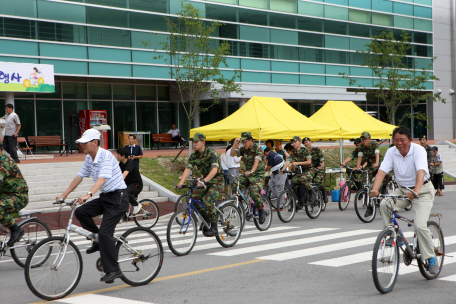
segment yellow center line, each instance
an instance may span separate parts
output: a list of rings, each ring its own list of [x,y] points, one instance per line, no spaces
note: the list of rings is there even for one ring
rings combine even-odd
[[[155,279],[148,284],[163,281],[190,276],[210,272],[220,270],[241,266],[255,263],[259,262],[266,261],[265,259],[257,259],[239,263],[216,267],[199,270],[165,277]],[[92,294],[96,294],[126,288],[131,286],[127,284],[116,286],[107,288],[96,290],[68,296],[65,298],[70,298],[83,295]],[[54,302],[60,300],[55,300],[53,301],[42,301],[30,303],[31,304],[38,304]]]

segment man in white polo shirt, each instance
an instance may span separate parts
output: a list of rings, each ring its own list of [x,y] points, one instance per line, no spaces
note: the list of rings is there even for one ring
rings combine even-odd
[[[77,188],[84,178],[92,176],[93,180],[95,184],[90,191],[86,194],[77,198],[77,202],[82,205],[76,209],[75,214],[84,229],[99,234],[99,242],[94,242],[91,247],[87,249],[87,255],[100,250],[101,261],[106,275],[101,278],[101,282],[113,283],[115,279],[122,277],[122,273],[118,264],[116,251],[115,240],[113,236],[116,225],[127,210],[129,205],[129,199],[126,189],[127,187],[125,183],[117,160],[112,153],[100,147],[100,133],[98,130],[90,129],[85,131],[80,139],[76,140],[76,143],[80,143],[86,156],[81,169],[70,185],[61,196],[57,197],[56,201],[67,198],[70,193]],[[94,222],[92,218],[103,213],[103,221],[99,228]],[[86,203],[84,203],[100,190],[100,197]]]
[[[384,159],[377,174],[371,194],[372,197],[377,197],[379,193],[379,188],[386,175],[394,168],[395,177],[399,186],[394,192],[395,195],[405,195],[412,200],[415,214],[414,221],[414,229],[417,235],[420,248],[420,252],[423,259],[428,260],[429,264],[428,270],[431,274],[435,274],[439,272],[430,230],[427,227],[427,223],[433,204],[435,191],[430,179],[428,168],[427,155],[426,151],[422,146],[412,143],[411,130],[405,127],[397,127],[393,133],[393,142],[395,146],[388,149]],[[380,209],[384,228],[388,225],[389,221],[387,205],[387,201],[383,199],[380,205]],[[411,205],[410,201],[402,200],[398,200],[396,204],[397,209],[403,209]],[[403,188],[406,187],[411,188],[419,197],[415,199],[413,193]]]

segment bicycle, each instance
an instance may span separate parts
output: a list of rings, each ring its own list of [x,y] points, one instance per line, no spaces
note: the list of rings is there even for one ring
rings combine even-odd
[[[407,266],[411,265],[413,258],[417,260],[420,272],[426,279],[431,280],[437,278],[441,271],[443,264],[445,253],[444,237],[440,225],[433,221],[428,221],[427,226],[431,231],[435,254],[439,265],[439,272],[435,274],[428,273],[428,261],[422,259],[416,234],[414,234],[413,245],[409,245],[396,219],[407,222],[409,227],[413,227],[414,221],[399,215],[395,207],[397,199],[410,201],[405,195],[389,195],[379,195],[378,201],[382,198],[388,199],[388,208],[390,220],[390,224],[379,234],[373,248],[372,265],[372,273],[374,284],[378,291],[384,294],[389,292],[393,289],[398,277],[399,265],[399,247],[402,251],[404,264]],[[430,214],[429,218],[434,217],[438,217],[440,222],[441,214]],[[418,195],[409,188],[404,188],[412,193],[417,199]],[[398,243],[398,236],[403,239]],[[403,245],[398,244],[403,241]]]
[[[347,170],[348,175],[348,179],[343,185],[340,190],[339,199],[339,209],[342,211],[346,210],[350,202],[351,198],[351,193],[353,186],[357,192],[358,191],[362,189],[362,187],[359,182],[355,177],[354,175],[354,171],[358,171],[359,170],[354,170],[354,168],[348,166],[344,166]]]
[[[315,173],[321,172],[324,169],[320,170],[314,167],[314,177],[312,181],[316,186],[317,184],[317,188],[319,188],[322,194],[322,199],[323,197],[323,191],[326,191],[326,186],[322,187],[325,189],[323,190],[320,189],[321,185],[322,184],[314,182],[315,177]],[[321,206],[321,211],[325,211],[326,207],[326,203],[323,198]],[[323,185],[325,184],[325,180],[323,180]],[[323,174],[325,173],[324,171]]]
[[[189,254],[192,250],[196,242],[197,236],[197,218],[202,222],[202,233],[206,236],[207,229],[210,229],[210,225],[198,211],[194,204],[200,204],[205,208],[204,203],[192,198],[194,189],[205,189],[204,182],[202,187],[191,185],[184,185],[181,187],[190,189],[190,198],[185,209],[181,209],[173,214],[168,223],[167,230],[167,242],[170,249],[175,255],[180,256]],[[217,221],[219,232],[216,238],[219,244],[226,248],[234,246],[240,238],[242,227],[241,213],[236,206],[229,202],[221,202],[218,206],[214,206],[217,213]]]
[[[73,216],[77,206],[76,199],[69,203],[61,199],[59,202],[53,203],[72,207],[67,227],[63,236],[50,237],[42,240],[32,250],[25,263],[25,276],[28,287],[36,296],[49,301],[63,298],[71,293],[77,286],[82,275],[83,261],[79,249],[71,240],[71,231],[94,241],[98,241],[98,235],[73,224]],[[143,227],[135,227],[126,231],[120,236],[114,235],[119,265],[123,275],[120,279],[129,285],[136,286],[145,285],[154,279],[160,271],[163,261],[163,248],[159,237],[150,229]],[[100,257],[96,264],[97,269],[102,273],[103,271]]]
[[[6,229],[1,223],[0,228],[1,233],[5,235],[0,245],[0,257],[1,259],[6,255],[9,249],[12,259],[21,267],[25,267],[25,262],[29,254],[40,239],[45,238],[52,237],[51,231],[45,223],[37,218],[32,216],[40,214],[43,212],[31,212],[20,210],[17,214],[13,214],[13,218],[27,218],[19,223],[18,226],[23,229],[25,233],[20,240],[15,243],[13,247],[8,247],[7,243],[10,237],[10,231]]]
[[[294,191],[292,187],[285,189],[279,196],[278,201],[278,205],[283,207],[277,209],[277,213],[279,218],[282,222],[287,223],[291,221],[298,210],[302,210],[304,207],[308,217],[312,219],[316,219],[321,214],[322,208],[323,200],[321,192],[318,188],[319,184],[311,183],[311,190],[314,194],[315,199],[309,203],[308,196],[305,203],[300,203],[298,198],[299,194]],[[285,172],[283,173],[293,177],[302,173],[301,167],[300,170]]]
[[[371,180],[369,180],[369,169],[359,170],[363,176],[363,187],[355,194],[354,203],[355,212],[360,220],[365,223],[371,223],[375,218],[377,209],[379,209],[379,204],[378,200],[371,200],[370,194],[370,190],[372,189],[374,178]]]

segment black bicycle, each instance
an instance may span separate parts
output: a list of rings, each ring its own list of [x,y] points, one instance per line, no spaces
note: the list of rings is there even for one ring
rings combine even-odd
[[[358,175],[359,170],[354,170],[354,168],[347,166],[343,166],[347,169],[348,178],[347,180],[341,188],[340,190],[339,199],[339,209],[342,211],[346,210],[352,198],[351,191],[354,190],[358,191],[362,189],[362,186],[360,182],[356,179],[356,175]]]

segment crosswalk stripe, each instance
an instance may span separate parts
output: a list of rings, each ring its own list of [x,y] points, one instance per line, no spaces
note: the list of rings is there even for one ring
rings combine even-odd
[[[442,280],[447,281],[456,282],[456,273],[455,275],[445,276],[447,277],[438,278],[438,280]]]
[[[127,299],[95,294],[86,294],[84,295],[71,297],[58,300],[57,303],[76,304],[97,304],[101,303],[120,304],[153,304],[153,303],[134,300]]]
[[[360,230],[343,232],[326,235],[322,235],[313,237],[293,240],[288,241],[262,245],[231,250],[218,253],[211,253],[211,255],[229,256],[233,256],[243,254],[263,251],[293,246],[306,244],[323,241],[331,240],[346,237],[361,235],[371,233],[380,232],[377,230],[360,229]],[[264,259],[269,259],[270,255],[268,257]]]

